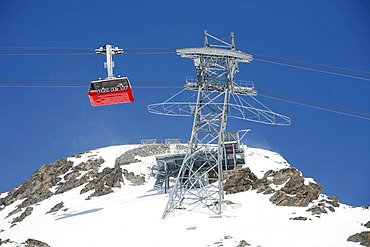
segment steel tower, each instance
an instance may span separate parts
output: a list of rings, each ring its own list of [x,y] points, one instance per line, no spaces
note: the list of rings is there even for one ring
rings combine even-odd
[[[190,90],[197,93],[196,98],[196,103],[190,102],[173,102],[167,101],[163,103],[148,105],[149,111],[157,114],[179,116],[193,116],[194,120],[189,145],[189,149],[185,156],[177,178],[171,192],[162,218],[164,218],[175,209],[185,207],[189,209],[202,205],[217,214],[221,214],[221,205],[223,197],[223,171],[227,165],[224,158],[225,150],[224,138],[228,116],[241,119],[271,124],[290,125],[290,118],[274,113],[268,109],[257,109],[241,98],[241,96],[256,96],[257,92],[252,83],[235,81],[235,76],[238,71],[238,62],[249,63],[253,60],[252,55],[235,50],[234,34],[227,38],[232,40],[228,42],[224,39],[220,39],[209,34],[205,30],[204,35],[204,48],[193,48],[177,49],[177,54],[183,57],[193,59],[197,78],[187,78],[184,90]]]

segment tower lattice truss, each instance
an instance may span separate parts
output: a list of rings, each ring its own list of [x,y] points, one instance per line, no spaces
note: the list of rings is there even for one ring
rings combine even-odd
[[[246,102],[241,96],[256,96],[257,92],[252,84],[247,82],[235,82],[235,76],[238,71],[238,62],[249,63],[253,60],[252,55],[235,50],[234,36],[231,32],[231,42],[219,39],[205,32],[204,47],[200,48],[192,48],[178,49],[176,53],[182,57],[193,59],[197,78],[187,78],[185,88],[196,93],[196,102],[166,102],[148,106],[150,112],[163,115],[184,116],[190,116],[194,118],[188,151],[185,156],[177,177],[170,194],[163,216],[163,219],[174,210],[180,208],[192,209],[198,207],[207,208],[217,214],[221,214],[221,203],[223,199],[223,172],[227,166],[225,140],[226,128],[228,117],[232,117],[247,120],[271,124],[290,124],[290,118],[272,112],[269,108],[259,109]]]

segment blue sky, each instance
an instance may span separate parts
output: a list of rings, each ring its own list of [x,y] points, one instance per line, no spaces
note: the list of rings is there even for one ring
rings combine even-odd
[[[364,80],[279,65],[256,60],[249,64],[241,64],[237,79],[253,81],[257,90],[275,95],[285,99],[290,98],[324,107],[338,110],[342,107],[351,108],[347,112],[364,111],[360,115],[369,118],[370,66],[370,3],[366,1],[326,1],[149,1],[39,1],[2,0],[0,4],[0,51],[19,50],[25,51],[59,49],[93,50],[105,44],[111,44],[127,50],[133,49],[203,47],[203,31],[208,30],[210,34],[220,37],[228,36],[230,32],[235,32],[236,49],[258,56],[262,55],[320,64],[368,72],[352,71],[349,75],[368,78]],[[103,64],[105,58],[100,55],[69,56],[65,55],[0,55],[0,149],[0,192],[10,190],[30,177],[35,170],[43,164],[87,150],[116,144],[139,143],[141,139],[155,138],[159,141],[168,138],[180,138],[185,141],[190,137],[192,119],[159,116],[150,114],[147,110],[147,104],[162,102],[180,90],[186,76],[194,76],[195,72],[191,60],[182,58],[173,54],[140,55],[129,53],[115,56],[115,74],[127,75],[131,82],[135,99],[135,103],[96,108],[91,107],[87,95],[89,81],[107,76]],[[370,205],[370,120],[348,116],[261,96],[257,98],[274,111],[291,117],[292,125],[288,127],[270,126],[231,119],[228,123],[228,129],[251,129],[244,141],[250,146],[264,148],[281,153],[289,163],[303,172],[306,177],[313,177],[323,186],[326,194],[339,196],[341,201],[353,205]],[[76,87],[65,87],[67,81],[75,83]],[[55,87],[55,81],[62,82],[62,87]],[[161,83],[168,87],[157,87]]]

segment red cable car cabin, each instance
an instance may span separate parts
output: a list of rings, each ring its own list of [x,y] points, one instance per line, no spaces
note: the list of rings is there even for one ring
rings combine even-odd
[[[134,100],[130,83],[127,77],[120,78],[109,78],[102,80],[91,81],[90,88],[88,94],[90,101],[92,106],[102,106],[116,104],[124,103],[133,102]]]

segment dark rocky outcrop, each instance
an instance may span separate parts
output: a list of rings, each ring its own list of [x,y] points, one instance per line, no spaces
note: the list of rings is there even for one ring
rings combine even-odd
[[[250,244],[244,240],[241,240],[237,246],[235,247],[240,247],[251,246],[251,244]]]
[[[15,243],[9,239],[5,239],[5,240],[0,239],[0,246],[4,244],[13,243]]]
[[[6,218],[7,218],[13,215],[22,211],[22,208],[17,207],[17,208],[9,213]]]
[[[365,227],[370,228],[370,221],[369,221],[365,224],[364,225]]]
[[[7,196],[1,198],[0,204],[3,208],[18,200],[24,200],[21,204],[16,207],[19,207],[11,212],[8,217],[20,211],[25,208],[40,202],[50,197],[55,194],[60,194],[76,188],[85,185],[81,191],[83,193],[93,190],[95,191],[89,197],[106,195],[113,192],[113,188],[120,188],[123,181],[123,172],[119,165],[135,162],[135,156],[147,156],[162,153],[169,151],[169,145],[149,145],[140,147],[129,151],[122,155],[116,160],[116,164],[114,168],[104,168],[102,172],[98,172],[101,165],[105,162],[103,158],[92,155],[90,159],[77,165],[65,158],[59,160],[53,163],[43,165],[26,181],[8,193]],[[145,177],[140,175],[136,175],[125,170],[124,173],[126,179],[130,181],[133,185],[142,185],[145,181]],[[82,153],[73,157],[81,157]],[[52,188],[56,191],[53,193],[51,189]]]
[[[27,207],[25,211],[19,216],[13,219],[11,223],[13,224],[23,221],[27,216],[31,215],[31,214],[33,210],[33,208],[31,207]]]
[[[347,241],[356,242],[363,246],[370,247],[370,231],[363,231],[363,232],[352,235],[349,237],[348,237]]]
[[[105,162],[103,158],[100,157],[96,159],[89,159],[88,161],[80,163],[80,164],[74,167],[73,166],[73,171],[87,171],[99,168],[101,165],[102,164]]]
[[[39,191],[39,193],[35,193],[30,197],[23,201],[18,207],[22,208],[31,206],[46,199],[50,198],[53,194],[50,190],[45,190],[43,191]]]
[[[263,178],[259,179],[256,180],[254,184],[253,182],[253,187],[251,187],[255,190],[257,190],[257,193],[270,194],[276,191],[269,186],[272,184],[272,181],[270,180],[265,176]]]
[[[33,239],[28,239],[24,242],[20,244],[10,240],[11,239],[6,239],[4,240],[0,239],[0,246],[2,246],[4,244],[16,244],[16,246],[31,247],[50,247],[49,245],[41,241]]]
[[[312,213],[312,215],[319,215],[322,213],[328,213],[328,211],[332,212],[336,212],[335,211],[334,207],[339,207],[339,198],[336,196],[330,196],[325,199],[321,199],[317,205],[314,205],[310,207],[307,211]]]
[[[276,171],[273,177],[272,183],[276,185],[281,185],[285,183],[285,185],[270,198],[271,202],[279,206],[290,206],[305,207],[309,205],[313,201],[317,199],[321,193],[323,188],[319,184],[310,182],[306,185],[303,177],[299,171],[293,168],[287,168]]]
[[[279,206],[288,206],[305,207],[318,198],[323,188],[319,184],[310,182],[306,185],[302,174],[297,170],[293,168],[287,168],[276,171],[268,170],[262,178],[257,178],[257,176],[251,172],[250,168],[244,167],[239,167],[227,172],[224,188],[226,194],[236,193],[246,191],[250,189],[257,190],[257,193],[269,194],[274,193],[270,199],[271,202]],[[273,185],[282,187],[277,191],[271,187]],[[337,205],[335,199],[331,200],[327,200],[333,205]],[[332,207],[328,210],[332,211]]]
[[[57,212],[58,211],[64,207],[64,203],[62,202],[61,202],[57,204],[49,210],[46,214],[51,213]]]
[[[330,196],[326,199],[324,199],[320,200],[320,203],[325,203],[331,205],[333,207],[339,207],[339,198],[336,196]]]
[[[16,188],[10,191],[7,196],[1,199],[1,203],[5,206],[9,205],[18,200],[26,199],[21,204],[17,206],[20,209],[16,209],[9,214],[8,217],[18,212],[22,208],[28,207],[49,198],[54,194],[50,189],[55,186],[56,186],[55,194],[60,194],[83,185],[93,179],[98,172],[100,165],[104,163],[104,159],[100,158],[95,159],[91,159],[74,167],[72,162],[64,158],[53,163],[42,165],[28,180],[21,184]],[[81,172],[85,172],[89,171],[81,177]],[[61,183],[62,177],[63,176],[64,181]]]
[[[305,221],[309,218],[306,217],[300,216],[298,217],[290,218],[290,220],[296,220]]]
[[[105,161],[103,158],[100,157],[96,159],[89,159],[88,161],[84,162],[83,162],[72,168],[72,171],[68,173],[63,177],[65,181],[65,182],[57,184],[59,185],[55,193],[56,194],[60,194],[85,184],[95,177],[98,172],[99,168]],[[87,172],[85,171],[90,171],[81,177],[80,177],[82,173],[80,172]]]
[[[113,167],[115,168],[110,168],[108,167],[104,168],[102,172],[98,173],[95,174],[91,181],[87,183],[80,193],[87,193],[85,192],[96,189],[95,190],[87,199],[89,199],[92,197],[105,195],[113,192],[113,188],[121,188],[121,183],[123,183],[123,174],[122,170],[123,169],[118,166]]]
[[[71,162],[66,159],[61,159],[51,164],[45,164],[40,167],[28,180],[21,184],[16,188],[10,191],[7,196],[3,199],[3,203],[5,206],[9,205],[18,200],[28,198],[18,207],[27,207],[50,197],[53,193],[49,189],[56,185],[61,179],[59,176],[66,173],[72,166],[74,162]]]
[[[125,169],[123,169],[123,171],[124,177],[132,183],[132,185],[143,185],[145,182],[145,176],[143,175],[136,175],[132,172],[129,172]]]
[[[41,241],[33,239],[28,239],[23,243],[24,245],[24,247],[50,247],[49,245]]]
[[[224,191],[228,194],[233,194],[235,193],[247,191],[251,189],[253,185],[257,180],[257,176],[253,173],[252,173],[250,169],[246,167],[237,167],[227,173],[225,182],[224,187]]]

